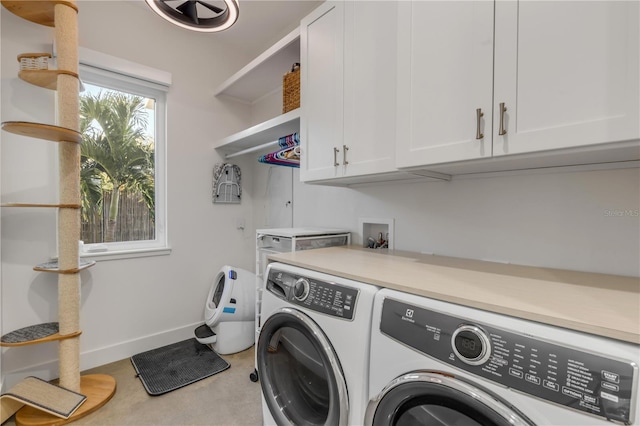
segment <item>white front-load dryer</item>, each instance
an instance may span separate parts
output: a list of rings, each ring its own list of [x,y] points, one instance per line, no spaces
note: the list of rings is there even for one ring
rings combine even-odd
[[[379,426],[448,425],[471,426],[541,425],[604,426],[612,423],[640,425],[638,409],[638,366],[640,362],[640,345],[597,336],[391,290],[384,289],[376,294],[372,321],[369,400],[365,424]]]
[[[374,286],[280,263],[271,263],[267,269],[262,304],[262,323],[256,355],[263,399],[263,417],[265,425],[320,425],[333,426],[362,424],[368,396],[369,337],[374,296],[379,289]]]

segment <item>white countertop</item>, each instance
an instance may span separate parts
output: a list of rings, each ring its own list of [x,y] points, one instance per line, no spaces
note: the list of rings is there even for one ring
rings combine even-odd
[[[513,265],[408,252],[372,250],[355,247],[340,246],[313,250],[299,251],[270,255],[269,259],[362,282],[472,307],[630,342],[640,344],[640,278]]]

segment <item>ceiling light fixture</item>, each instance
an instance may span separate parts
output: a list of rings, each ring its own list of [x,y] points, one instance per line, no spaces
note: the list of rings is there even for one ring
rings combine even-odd
[[[185,1],[175,0],[145,0],[149,7],[160,16],[166,20],[178,26],[189,30],[201,32],[218,32],[226,29],[230,27],[237,21],[239,14],[239,7],[238,0],[224,0],[212,1],[190,0]]]

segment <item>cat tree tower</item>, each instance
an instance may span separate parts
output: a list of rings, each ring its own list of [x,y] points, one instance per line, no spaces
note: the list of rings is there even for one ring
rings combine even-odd
[[[2,396],[2,422],[17,410],[15,424],[33,426],[58,425],[74,421],[100,408],[115,394],[116,380],[107,375],[80,375],[80,271],[94,263],[80,265],[78,254],[78,242],[80,235],[80,149],[81,135],[79,131],[78,25],[77,20],[78,9],[75,0],[2,1],[2,6],[23,19],[54,28],[57,53],[57,69],[22,69],[18,75],[22,80],[43,88],[57,91],[58,126],[27,122],[2,122],[2,129],[12,133],[58,142],[59,164],[59,204],[3,204],[3,207],[41,207],[58,209],[58,265],[37,266],[35,270],[58,274],[58,297],[59,315],[58,322],[27,327],[28,331],[17,335],[30,335],[28,340],[3,339],[1,346],[22,346],[59,341],[59,388],[34,378],[25,379]],[[67,397],[79,399],[78,394],[83,397],[71,415],[66,417],[47,409],[46,400],[54,407]]]

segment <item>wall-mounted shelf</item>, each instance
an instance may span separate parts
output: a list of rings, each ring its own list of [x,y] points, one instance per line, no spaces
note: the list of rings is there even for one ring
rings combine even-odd
[[[300,31],[299,26],[261,54],[219,86],[215,93],[216,96],[223,96],[252,105],[282,90],[283,77],[291,68],[293,64],[300,62]],[[261,145],[266,145],[294,132],[299,132],[300,120],[300,108],[299,108],[258,124],[222,139],[215,144],[215,149],[227,155],[234,154],[243,155],[243,151],[252,152],[260,149]]]
[[[258,146],[269,142],[276,141],[281,137],[295,132],[299,132],[300,120],[300,108],[281,115],[262,123],[258,124],[221,140],[216,144],[215,148],[220,151],[226,154],[231,154]]]
[[[34,85],[51,90],[57,90],[57,79],[58,75],[63,74],[70,75],[79,78],[78,74],[70,71],[60,70],[48,70],[21,70],[18,75],[20,79]]]
[[[282,88],[282,77],[290,70],[293,63],[300,62],[300,29],[296,29],[283,38],[221,84],[215,92],[215,96],[224,95],[248,103],[252,103],[273,92]]]
[[[2,130],[19,135],[37,138],[57,142],[71,142],[80,143],[82,139],[81,133],[68,128],[45,124],[20,121],[10,121],[2,123]]]
[[[2,0],[2,5],[7,9],[16,15],[26,20],[46,26],[52,27],[56,24],[54,23],[55,13],[55,6],[58,4],[62,4],[74,9],[77,13],[78,9],[74,2],[62,0],[34,1],[22,0]]]

